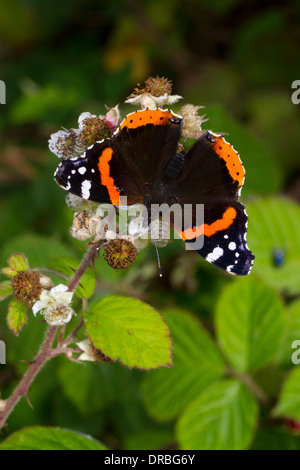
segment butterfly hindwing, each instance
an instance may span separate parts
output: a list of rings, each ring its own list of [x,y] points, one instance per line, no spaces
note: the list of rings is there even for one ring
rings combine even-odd
[[[180,234],[185,241],[193,249],[209,262],[232,274],[241,275],[247,275],[251,270],[253,264],[254,256],[248,247],[246,239],[248,218],[244,207],[239,201],[222,206],[212,205],[204,205],[204,223],[198,227],[186,228]],[[199,244],[203,247],[197,248]]]

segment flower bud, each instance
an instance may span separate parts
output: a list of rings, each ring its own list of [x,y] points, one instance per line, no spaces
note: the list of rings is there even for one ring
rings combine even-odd
[[[188,104],[181,108],[179,113],[183,118],[183,122],[182,135],[193,138],[199,138],[203,132],[201,125],[205,122],[209,119],[205,119],[205,115],[199,117],[198,110],[205,107],[201,106],[196,106]]]

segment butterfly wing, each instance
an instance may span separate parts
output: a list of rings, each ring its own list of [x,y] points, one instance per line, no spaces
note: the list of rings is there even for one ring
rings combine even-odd
[[[55,175],[56,182],[62,187],[70,192],[86,199],[102,203],[108,202],[118,205],[120,200],[120,196],[126,196],[128,204],[140,203],[144,202],[145,185],[151,185],[162,172],[170,159],[176,152],[178,141],[180,137],[182,124],[182,118],[176,115],[169,110],[157,109],[152,110],[148,109],[128,114],[111,139],[107,139],[96,143],[85,152],[84,156],[74,159],[63,159],[57,169]]]
[[[54,175],[55,181],[64,189],[76,195],[89,200],[101,203],[109,203],[118,204],[120,193],[109,173],[109,163],[113,156],[113,151],[110,138],[96,143],[88,149],[83,156],[75,159],[62,159]]]
[[[194,145],[186,155],[184,164],[174,189],[174,193],[181,205],[192,204],[190,222],[183,227],[174,226],[176,230],[187,244],[208,261],[233,274],[246,275],[251,271],[254,256],[248,247],[246,239],[248,218],[244,207],[238,200],[244,180],[245,172],[238,154],[228,142],[221,136],[207,132]],[[199,223],[196,216],[197,204],[204,204],[204,221]]]
[[[181,134],[182,122],[182,118],[174,114],[169,109],[163,110],[158,108],[137,111],[128,115],[121,124],[113,139],[113,146],[116,157],[111,163],[110,167],[112,175],[117,182],[119,187],[124,189],[127,195],[136,194],[145,194],[145,184],[149,189],[159,176],[162,175],[164,169],[169,161],[177,151],[178,142]],[[129,191],[128,184],[130,181],[131,186]]]

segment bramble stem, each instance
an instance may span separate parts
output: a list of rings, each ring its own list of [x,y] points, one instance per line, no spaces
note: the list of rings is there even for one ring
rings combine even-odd
[[[78,286],[83,275],[89,266],[93,261],[96,255],[98,249],[98,245],[92,245],[91,247],[86,253],[82,261],[77,269],[74,274],[70,282],[68,287],[68,291],[73,292],[74,292],[77,286]]]
[[[43,366],[51,356],[51,352],[52,346],[58,327],[52,325],[48,330],[41,348],[35,360],[31,364],[27,370],[25,374],[12,394],[5,402],[5,407],[2,413],[0,413],[0,429],[5,425],[8,417],[22,396],[26,397],[27,391],[35,377]]]
[[[47,331],[46,335],[39,352],[35,359],[31,362],[23,377],[11,395],[7,400],[1,400],[0,423],[0,430],[5,426],[8,417],[23,395],[28,399],[27,392],[31,384],[43,366],[47,361],[60,354],[66,353],[68,351],[67,347],[72,341],[78,331],[82,325],[82,321],[69,336],[63,344],[61,335],[59,338],[59,343],[56,348],[52,347],[59,326],[50,326]],[[79,284],[83,275],[95,257],[98,246],[93,245],[86,253],[83,259],[68,285],[68,291],[73,292]]]

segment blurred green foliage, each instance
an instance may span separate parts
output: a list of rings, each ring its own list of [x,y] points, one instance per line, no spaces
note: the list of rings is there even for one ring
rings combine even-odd
[[[9,434],[26,426],[58,426],[91,435],[112,449],[197,448],[300,448],[296,422],[300,419],[299,370],[291,363],[291,343],[300,338],[300,262],[299,258],[300,202],[300,107],[291,102],[291,83],[299,77],[300,2],[296,0],[258,2],[191,0],[117,0],[110,2],[91,0],[62,0],[56,3],[38,0],[0,0],[0,79],[6,82],[6,105],[0,105],[0,265],[5,267],[7,258],[13,252],[25,252],[32,267],[49,266],[58,257],[81,259],[84,246],[69,235],[72,213],[64,203],[65,194],[52,180],[58,159],[48,151],[47,140],[60,127],[76,127],[80,112],[105,113],[105,105],[111,107],[120,102],[123,116],[133,109],[123,102],[138,82],[142,83],[149,75],[165,76],[172,80],[174,93],[182,95],[185,103],[205,106],[209,120],[203,127],[228,134],[228,139],[240,153],[246,169],[246,180],[242,195],[249,214],[249,246],[256,256],[253,272],[247,279],[236,280],[184,249],[181,241],[175,241],[160,251],[164,277],[158,278],[155,251],[149,247],[140,253],[136,265],[124,273],[113,271],[100,256],[95,265],[97,279],[96,296],[88,304],[92,305],[108,294],[129,295],[146,301],[164,315],[170,327],[174,344],[174,368],[148,372],[126,368],[118,363],[99,366],[92,364],[80,366],[58,357],[47,364],[34,383],[30,394],[33,410],[22,399],[9,419]],[[7,344],[7,366],[0,366],[1,396],[7,397],[26,369],[22,360],[31,360],[44,335],[45,326],[31,315],[18,339],[9,331],[5,323],[8,301],[0,303],[1,314],[0,336]],[[18,437],[15,433],[6,444],[6,448],[18,448]],[[279,249],[283,254],[282,266],[275,265],[274,252]],[[28,447],[39,430],[33,427],[28,432]],[[237,377],[228,379],[230,367],[236,370]]]

